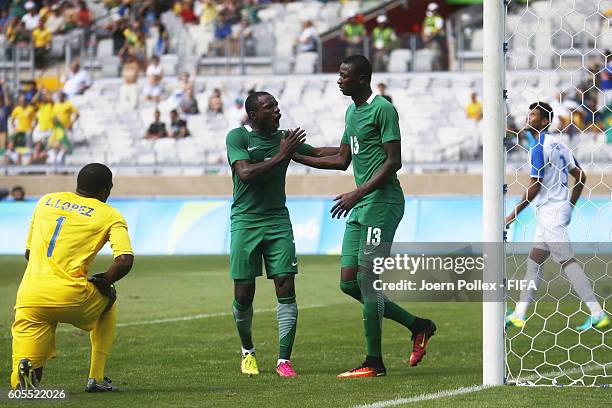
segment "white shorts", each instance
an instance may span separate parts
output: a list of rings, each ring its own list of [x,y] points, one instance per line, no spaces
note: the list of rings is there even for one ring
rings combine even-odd
[[[157,97],[161,95],[161,86],[159,85],[155,85],[145,84],[143,88],[143,95],[146,97]]]
[[[50,137],[52,133],[52,130],[41,130],[37,127],[32,133],[32,142],[34,143],[41,142],[44,144],[46,144]]]
[[[533,241],[534,247],[549,252],[554,260],[559,263],[564,262],[574,257],[574,253],[569,236],[568,231],[569,224],[571,220],[571,213],[573,208],[569,201],[562,201],[560,202],[552,202],[544,204],[536,208],[536,217],[537,225]]]

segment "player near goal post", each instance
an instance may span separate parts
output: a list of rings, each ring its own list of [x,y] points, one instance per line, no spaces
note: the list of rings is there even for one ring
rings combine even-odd
[[[362,365],[338,375],[339,378],[376,377],[387,375],[382,355],[382,317],[395,321],[412,331],[413,348],[410,358],[410,366],[415,366],[423,359],[429,339],[435,334],[436,326],[432,321],[414,316],[373,288],[372,262],[374,258],[388,256],[395,232],[403,216],[404,208],[404,196],[396,173],[401,166],[401,140],[398,114],[394,106],[384,98],[373,93],[371,87],[372,67],[368,59],[360,54],[346,57],[340,66],[338,84],[342,93],[351,97],[354,103],[348,107],[345,118],[345,129],[338,154],[319,158],[295,154],[293,160],[315,168],[346,170],[352,160],[357,189],[334,198],[336,202],[332,209],[332,217],[342,217],[350,214],[346,224],[342,246],[340,287],[343,292],[362,303],[364,327],[366,342],[366,358]]]
[[[506,226],[510,225],[523,210],[532,202],[535,206],[535,213],[537,225],[533,241],[534,243],[527,260],[526,281],[535,282],[537,287],[539,283],[542,266],[549,256],[561,265],[562,270],[578,295],[588,308],[591,314],[584,323],[576,327],[579,332],[592,328],[603,329],[609,325],[609,318],[597,300],[590,283],[580,265],[575,258],[568,234],[568,228],[571,218],[571,213],[582,192],[587,177],[569,148],[546,133],[553,118],[553,110],[549,104],[542,102],[535,102],[529,106],[527,127],[536,134],[534,143],[530,150],[531,183],[520,201],[511,214],[506,217]],[[522,328],[525,324],[527,310],[536,290],[530,285],[522,290],[514,311],[506,316],[506,326]],[[569,199],[568,173],[575,179]]]

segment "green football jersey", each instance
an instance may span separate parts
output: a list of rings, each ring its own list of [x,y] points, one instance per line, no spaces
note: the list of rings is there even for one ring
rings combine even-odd
[[[348,107],[345,118],[345,129],[341,143],[350,145],[353,169],[356,185],[360,186],[372,178],[386,160],[386,156],[383,146],[385,142],[401,140],[398,114],[394,106],[381,96],[372,94],[365,103],[356,108],[354,103]],[[371,192],[360,200],[356,207],[376,202],[385,203],[404,203],[404,198],[398,177],[394,174],[383,186]]]
[[[280,141],[285,131],[279,130],[272,135],[264,136],[244,126],[230,131],[226,138],[228,162],[232,168],[233,190],[233,202],[231,210],[231,230],[250,228],[283,224],[290,224],[289,214],[286,205],[285,182],[287,169],[291,159],[287,159],[249,183],[242,181],[233,167],[234,162],[245,159],[251,163],[259,163],[274,157],[279,151]],[[298,150],[300,154],[311,155],[314,148],[304,143]]]

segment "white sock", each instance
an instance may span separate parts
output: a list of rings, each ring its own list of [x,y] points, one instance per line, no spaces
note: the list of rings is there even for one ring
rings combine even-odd
[[[572,286],[582,301],[586,304],[590,311],[592,317],[599,317],[603,309],[597,300],[592,288],[591,284],[585,275],[581,266],[577,262],[574,261],[564,264],[563,271],[569,280]]]
[[[532,281],[535,282],[535,289],[529,285],[521,291],[519,302],[517,302],[514,314],[517,319],[525,320],[526,313],[530,303],[533,299],[534,294],[540,282],[540,265],[529,257],[528,256],[527,263],[526,273],[523,279],[529,283]]]
[[[255,349],[254,347],[250,349],[248,349],[242,348],[242,354],[243,358],[246,354],[253,354],[255,353]]]
[[[278,359],[277,362],[277,368],[281,363],[286,362],[290,362],[290,360],[284,359]]]

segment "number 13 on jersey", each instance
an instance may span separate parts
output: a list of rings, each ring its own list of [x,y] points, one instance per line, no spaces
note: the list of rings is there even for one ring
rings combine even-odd
[[[358,136],[351,136],[350,138],[351,148],[352,154],[358,154],[359,152],[359,143],[357,137]]]

